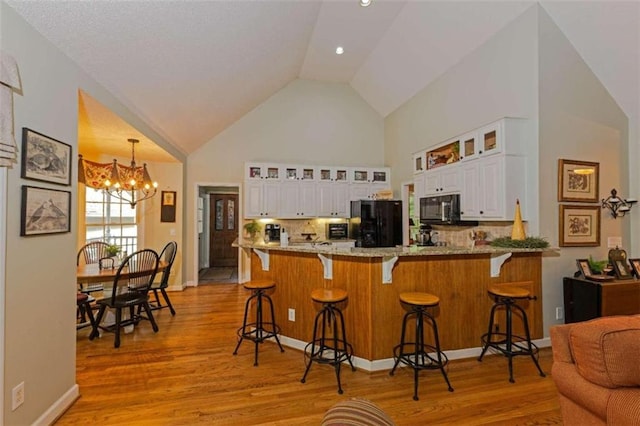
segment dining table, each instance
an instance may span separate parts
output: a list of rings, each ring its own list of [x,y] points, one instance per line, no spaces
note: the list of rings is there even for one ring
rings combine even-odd
[[[94,263],[90,264],[82,264],[77,266],[77,284],[86,284],[97,283],[112,282],[115,278],[118,271],[118,267],[110,268],[111,267],[101,268],[98,263]],[[163,260],[160,260],[158,266],[157,273],[163,271],[169,264]],[[128,268],[124,267],[121,272],[120,277],[124,279],[129,278],[129,273]]]

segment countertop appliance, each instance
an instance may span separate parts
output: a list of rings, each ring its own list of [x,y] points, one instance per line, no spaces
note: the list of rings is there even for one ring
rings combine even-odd
[[[351,209],[350,232],[351,238],[355,238],[357,247],[392,247],[402,244],[402,202],[398,200],[360,200],[358,201],[351,201]]]
[[[328,240],[347,239],[349,234],[348,233],[349,223],[326,223],[326,237]]]
[[[448,225],[459,224],[462,222],[460,216],[460,194],[450,194],[448,195],[443,195],[420,198],[420,220],[421,224],[438,225]]]
[[[266,224],[265,227],[265,241],[268,242],[276,242],[280,241],[280,238],[281,228],[280,224]]]
[[[418,234],[416,236],[418,246],[433,246],[435,245],[432,239],[432,227],[427,224],[421,224]]]

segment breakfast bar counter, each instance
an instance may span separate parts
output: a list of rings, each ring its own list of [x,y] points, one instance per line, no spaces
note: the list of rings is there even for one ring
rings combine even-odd
[[[286,247],[237,241],[233,245],[242,248],[245,256],[251,259],[251,279],[272,279],[277,287],[273,296],[276,312],[276,319],[285,342],[294,342],[293,346],[299,347],[310,338],[312,325],[318,308],[309,295],[314,288],[342,288],[348,292],[348,299],[342,307],[345,318],[347,338],[353,346],[358,366],[368,370],[376,370],[376,361],[387,361],[392,358],[393,348],[399,341],[402,318],[405,312],[398,299],[401,292],[429,292],[441,298],[435,314],[438,323],[441,345],[444,350],[479,348],[481,335],[487,331],[488,317],[493,302],[486,292],[490,285],[507,283],[525,288],[536,298],[523,304],[529,318],[532,338],[542,338],[541,258],[544,249],[508,249],[483,246],[472,248],[450,247],[340,248],[320,244],[291,245]],[[504,329],[504,319],[498,313],[496,323],[500,330]],[[289,321],[289,309],[295,310],[295,321]]]

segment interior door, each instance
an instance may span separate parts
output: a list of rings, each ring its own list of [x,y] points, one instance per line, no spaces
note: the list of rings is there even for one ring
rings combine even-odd
[[[209,267],[236,267],[238,263],[238,249],[231,246],[233,242],[238,236],[238,198],[237,194],[210,194],[210,246]]]

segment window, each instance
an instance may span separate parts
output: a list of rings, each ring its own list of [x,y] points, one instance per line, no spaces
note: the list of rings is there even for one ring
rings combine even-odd
[[[136,212],[135,208],[131,208],[130,204],[108,194],[103,191],[87,187],[86,192],[85,213],[86,241],[97,240],[105,241],[111,244],[119,245],[124,253],[130,254],[137,250],[137,231]]]

